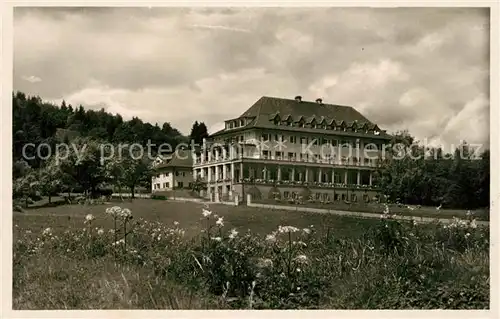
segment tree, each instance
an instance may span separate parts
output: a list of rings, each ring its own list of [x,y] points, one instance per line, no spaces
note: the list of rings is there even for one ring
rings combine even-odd
[[[203,143],[203,139],[207,137],[208,137],[208,131],[206,126],[203,122],[199,123],[195,121],[192,127],[190,135],[190,140],[193,140],[196,144],[200,145]]]
[[[41,194],[48,197],[49,205],[51,201],[52,196],[60,190],[63,183],[63,174],[60,167],[57,163],[55,157],[52,157],[50,161],[46,163],[46,165],[38,171],[38,179],[40,182],[39,187]]]
[[[78,138],[74,140],[71,148],[62,154],[60,160],[59,158],[61,172],[64,176],[66,186],[77,184],[82,187],[86,196],[94,196],[99,185],[100,185],[107,180],[104,164],[101,161],[100,141],[88,138]]]
[[[198,195],[201,191],[205,191],[207,189],[207,185],[206,181],[205,181],[198,176],[197,176],[195,180],[192,184],[192,191],[197,193]]]
[[[13,184],[13,198],[23,200],[27,209],[30,199],[37,193],[40,184],[33,170],[32,170],[25,175],[16,179]]]

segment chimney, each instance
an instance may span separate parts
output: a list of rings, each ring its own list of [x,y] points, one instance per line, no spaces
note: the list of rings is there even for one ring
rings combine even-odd
[[[296,96],[295,99],[295,101],[300,103],[302,101],[302,97],[300,96]]]
[[[321,98],[317,98],[316,101],[318,104],[322,104],[322,99]]]

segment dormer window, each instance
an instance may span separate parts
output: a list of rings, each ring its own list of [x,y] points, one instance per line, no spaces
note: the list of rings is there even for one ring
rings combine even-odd
[[[244,121],[242,118],[240,121],[240,126],[244,126]]]

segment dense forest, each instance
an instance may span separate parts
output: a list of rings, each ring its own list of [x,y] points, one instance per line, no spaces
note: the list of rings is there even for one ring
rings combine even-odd
[[[382,162],[376,174],[376,181],[388,199],[393,202],[398,202],[406,204],[429,205],[441,206],[448,208],[460,208],[469,209],[489,207],[490,179],[490,149],[476,150],[464,142],[456,148],[454,152],[445,153],[441,148],[427,148],[419,144],[407,131],[395,133],[390,144],[399,146],[392,149],[392,153]],[[394,155],[393,160],[390,155]]]
[[[174,148],[180,143],[187,143],[192,139],[199,143],[208,135],[206,125],[202,122],[195,121],[189,137],[183,135],[167,121],[161,127],[157,124],[144,123],[141,119],[135,117],[126,122],[119,114],[115,115],[108,113],[103,109],[98,111],[90,110],[85,110],[83,106],[74,107],[64,102],[59,106],[44,102],[39,96],[27,96],[21,92],[17,92],[12,95],[13,111],[13,161],[22,160],[22,147],[27,143],[34,143],[35,147],[26,148],[28,157],[33,157],[36,147],[44,142],[53,148],[57,143],[67,142],[75,137],[85,137],[97,139],[109,143],[138,143],[146,147],[148,141],[156,147],[152,147],[152,151],[156,153],[158,144],[167,143]],[[38,156],[32,160],[28,160],[28,164],[34,168],[40,167],[41,161]],[[47,155],[48,147],[40,148],[42,157]]]
[[[137,186],[149,187],[152,171],[150,159],[125,156],[101,163],[99,155],[99,143],[110,143],[116,145],[120,143],[138,143],[142,145],[168,143],[173,147],[192,140],[199,144],[208,134],[206,125],[202,122],[195,121],[192,127],[190,136],[184,136],[167,122],[160,126],[146,123],[135,117],[126,122],[121,116],[108,113],[103,109],[99,111],[85,110],[82,106],[74,107],[64,102],[59,106],[42,101],[38,96],[27,96],[21,92],[17,92],[12,95],[13,107],[13,164],[14,198],[28,199],[33,193],[51,195],[61,191],[82,190],[90,194],[103,187],[125,188],[130,189],[132,194]],[[489,150],[484,150],[477,156],[465,142],[453,153],[446,153],[441,149],[427,149],[423,147],[409,147],[416,144],[414,138],[407,132],[399,132],[393,135],[392,144],[407,145],[398,151],[404,155],[396,159],[390,157],[381,163],[376,173],[375,180],[388,200],[408,204],[430,205],[470,209],[484,207],[489,207],[490,155]],[[75,145],[86,146],[82,161],[73,149],[68,150],[63,160],[57,161],[48,154],[49,147],[39,148],[40,154],[35,154],[37,145],[46,144],[54,151],[56,143],[70,142]],[[33,156],[33,159],[23,158],[22,149],[28,143],[33,143],[35,147],[27,148],[26,156]],[[153,147],[153,156],[157,150]],[[422,155],[416,160],[416,155]]]

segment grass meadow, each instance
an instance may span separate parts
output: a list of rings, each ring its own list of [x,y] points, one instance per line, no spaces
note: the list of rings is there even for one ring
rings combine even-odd
[[[209,205],[142,199],[96,205],[66,205],[33,209],[13,213],[13,309],[489,309],[489,228],[477,225],[471,216],[447,225],[404,222],[392,219],[390,211],[380,211],[382,219],[362,219],[336,215],[264,210],[242,206]]]

